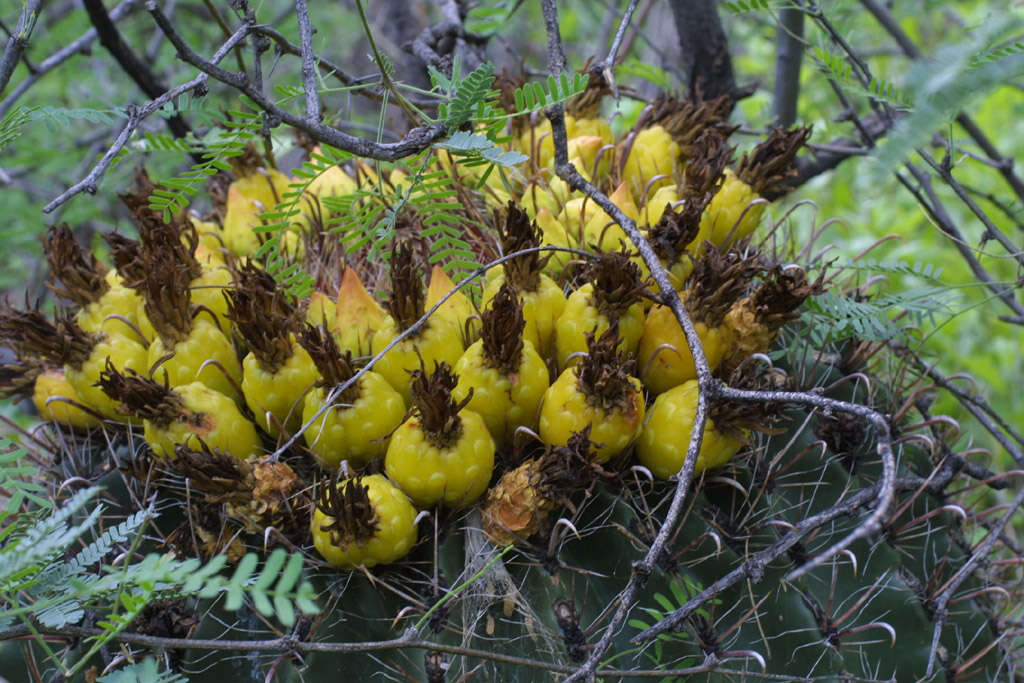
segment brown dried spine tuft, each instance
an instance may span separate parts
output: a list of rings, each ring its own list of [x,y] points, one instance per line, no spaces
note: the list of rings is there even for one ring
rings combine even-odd
[[[342,354],[334,338],[325,325],[317,326],[306,323],[299,330],[298,341],[311,357],[321,377],[315,385],[329,390],[348,382],[355,376],[355,368],[350,350]],[[346,404],[354,404],[362,394],[361,382],[356,381],[338,396],[339,400]]]
[[[66,223],[50,227],[44,240],[44,252],[50,271],[48,286],[57,296],[84,307],[99,300],[111,288],[105,277],[105,269],[91,252],[80,246],[68,225]]]
[[[124,285],[140,293],[145,289],[146,264],[143,258],[142,245],[139,241],[131,239],[113,231],[103,236],[109,248],[112,261]]]
[[[625,409],[630,405],[630,397],[636,390],[631,381],[631,374],[636,363],[626,352],[618,350],[618,318],[613,318],[610,327],[598,338],[592,333],[587,333],[588,353],[574,369],[577,377],[577,385],[589,404],[606,412]]]
[[[342,486],[335,480],[323,488],[316,507],[333,520],[328,524],[320,527],[321,531],[329,533],[332,544],[343,549],[350,547],[354,543],[360,547],[373,538],[379,527],[378,519],[368,495],[369,487],[362,484],[361,478],[348,479]]]
[[[495,222],[501,226],[500,231],[502,250],[505,255],[528,249],[539,247],[542,242],[542,232],[535,221],[531,221],[525,211],[516,206],[513,202],[509,201],[502,221],[499,212],[495,211]],[[550,254],[544,257],[540,252],[534,252],[513,258],[503,264],[506,280],[512,283],[520,292],[534,292],[539,288],[541,272],[550,258]]]
[[[44,365],[36,361],[24,362],[20,360],[0,364],[0,398],[7,400],[16,399],[22,399],[32,396],[34,391],[36,378],[44,372]]]
[[[718,327],[737,300],[745,295],[753,278],[763,270],[759,255],[755,252],[745,255],[734,248],[724,252],[711,243],[707,243],[703,257],[695,261],[693,270],[687,281],[683,297],[686,308],[695,321],[702,321],[710,327]]]
[[[599,115],[601,103],[604,97],[612,92],[610,86],[601,73],[589,72],[588,82],[584,91],[569,100],[566,104],[565,109],[566,113],[578,119],[587,118],[593,118]],[[590,60],[581,68],[581,73],[588,73],[591,61]]]
[[[119,410],[124,413],[151,422],[158,427],[164,428],[175,422],[179,422],[199,425],[203,423],[204,414],[191,412],[185,405],[181,396],[167,385],[140,375],[129,367],[123,375],[118,371],[108,359],[105,369],[101,372],[97,385],[112,399],[120,403]]]
[[[156,251],[167,252],[167,256],[187,269],[190,281],[202,275],[202,267],[195,258],[194,252],[198,242],[198,234],[188,217],[182,213],[171,215],[169,222],[165,222],[163,214],[150,207],[150,197],[157,186],[153,184],[145,170],[140,170],[135,179],[136,187],[134,192],[118,195],[123,203],[130,209],[133,221],[138,229],[143,249],[151,255]]]
[[[296,327],[297,311],[285,292],[271,275],[255,264],[249,262],[233,269],[234,285],[225,294],[228,304],[228,316],[264,371],[272,374],[281,369],[293,354],[291,331]]]
[[[451,448],[462,435],[462,421],[458,414],[472,398],[472,391],[460,402],[456,402],[451,393],[457,384],[457,377],[446,362],[435,363],[434,373],[428,375],[423,368],[411,372],[411,389],[413,409],[418,417],[419,425],[430,443],[440,449]]]
[[[624,311],[642,298],[650,296],[638,266],[634,263],[623,252],[602,252],[599,257],[588,264],[584,277],[594,285],[593,293],[594,303],[603,314],[610,317]]]
[[[0,309],[0,341],[15,351],[24,362],[39,359],[57,365],[67,365],[73,368],[79,368],[88,360],[96,344],[102,339],[104,335],[85,331],[80,327],[72,316],[64,314],[52,321],[35,307],[24,310],[14,309],[5,303]]]
[[[193,320],[190,285],[193,277],[187,265],[179,262],[171,250],[148,249],[144,243],[142,251],[146,268],[145,277],[141,291],[144,299],[144,309],[154,329],[168,350],[173,349],[176,344],[187,339],[193,327]]]
[[[639,130],[660,124],[679,145],[681,158],[690,159],[701,149],[699,138],[709,131],[713,131],[724,139],[729,137],[739,126],[728,126],[727,120],[732,108],[732,99],[725,94],[712,100],[680,101],[668,95],[661,95],[638,119],[635,129]]]
[[[391,256],[390,269],[392,287],[391,294],[385,305],[400,330],[410,329],[423,315],[425,310],[426,293],[424,288],[422,271],[416,263],[412,246],[407,242],[402,242]]]
[[[717,129],[709,129],[698,139],[693,157],[689,160],[684,169],[680,192],[684,198],[702,200],[706,195],[714,196],[720,189],[724,181],[724,172],[727,166],[732,163],[735,147],[728,145],[726,137]]]
[[[787,129],[773,128],[767,139],[756,146],[752,152],[743,155],[736,171],[737,177],[752,188],[757,194],[772,202],[792,189],[787,185],[797,172],[794,164],[796,155],[810,137],[811,127]]]
[[[251,465],[217,449],[211,449],[201,441],[199,450],[180,444],[175,444],[175,457],[162,463],[170,470],[188,479],[191,487],[206,494],[208,502],[231,502],[243,504],[250,500],[255,483]]]
[[[496,369],[505,376],[511,375],[518,372],[522,361],[524,320],[521,304],[514,289],[506,282],[501,287],[489,306],[482,314],[482,341],[484,362],[490,367]]]

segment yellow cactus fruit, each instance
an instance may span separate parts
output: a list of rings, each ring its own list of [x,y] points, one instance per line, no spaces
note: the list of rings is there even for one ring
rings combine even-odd
[[[622,227],[602,209],[598,209],[584,224],[584,243],[593,250],[595,244],[598,251],[613,251],[633,248],[632,242]],[[628,217],[635,222],[640,218],[640,212],[636,205],[627,183],[621,183],[608,198]]]
[[[658,396],[651,408],[636,446],[636,452],[639,462],[650,470],[654,476],[660,479],[667,479],[677,474],[683,466],[695,419],[699,389],[697,380],[690,380]],[[698,453],[695,473],[721,466],[735,455],[744,442],[730,433],[718,430],[714,420],[709,418],[705,426],[701,447]]]
[[[462,290],[456,290],[438,309],[433,315],[455,327],[460,328],[462,332],[464,346],[467,346],[478,338],[480,326],[479,315],[475,307]],[[425,309],[430,309],[435,305],[446,295],[455,289],[455,284],[439,265],[434,265],[432,269],[426,296]]]
[[[549,383],[548,367],[530,342],[523,339],[524,320],[522,308],[512,288],[506,283],[499,290],[483,314],[482,339],[469,347],[456,364],[454,369],[459,381],[452,394],[456,401],[468,400],[467,407],[481,415],[498,447],[511,443],[515,431],[520,427],[534,428],[538,408]]]
[[[336,467],[344,460],[356,467],[366,464],[386,451],[389,436],[406,416],[405,404],[400,394],[377,372],[368,371],[352,383],[355,372],[350,352],[341,354],[333,338],[323,327],[315,328],[307,325],[300,333],[300,342],[315,364],[320,376],[315,385],[305,396],[301,421],[310,425],[303,434],[308,446],[321,462],[330,467]],[[338,396],[334,397],[332,407],[322,410],[333,388],[348,385]]]
[[[67,224],[50,227],[47,232],[44,243],[44,253],[50,269],[48,285],[58,297],[69,301],[80,307],[76,317],[77,322],[85,331],[127,335],[132,335],[138,322],[136,312],[139,299],[135,292],[124,286],[116,271],[108,271],[92,253],[79,246]]]
[[[589,281],[571,294],[556,324],[556,354],[559,367],[564,368],[579,361],[569,357],[587,350],[587,333],[600,336],[615,322],[620,341],[620,348],[630,355],[635,352],[643,332],[644,320],[644,305],[642,299],[646,291],[645,284],[641,281],[639,268],[620,252],[605,252],[587,266],[585,277]]]
[[[578,244],[576,240],[565,228],[559,220],[554,217],[548,209],[542,208],[537,212],[535,220],[537,225],[542,230],[542,244],[546,246],[552,246],[570,248],[577,248]],[[571,252],[559,251],[551,251],[543,269],[544,273],[552,277],[561,277],[569,263],[575,256]]]
[[[805,271],[797,265],[785,267],[776,266],[767,273],[763,281],[753,293],[733,304],[725,318],[725,325],[731,330],[736,342],[732,345],[730,355],[724,362],[725,372],[730,372],[753,354],[767,352],[783,326],[798,317],[797,310],[808,297],[823,292],[822,281],[824,273],[813,283],[808,281]]]
[[[332,566],[345,570],[391,563],[401,559],[411,550],[417,539],[416,519],[417,511],[403,493],[382,475],[376,474],[328,484],[322,492],[312,517],[312,533],[314,546],[320,555]]]
[[[614,324],[598,337],[587,332],[587,355],[576,367],[566,369],[545,393],[540,413],[539,430],[542,441],[548,445],[566,445],[572,435],[590,426],[590,438],[596,444],[593,458],[598,462],[604,462],[619,454],[630,445],[640,432],[645,413],[645,403],[641,382],[630,374],[634,367],[634,362],[617,349],[619,338]]]
[[[414,332],[406,336],[387,352],[374,367],[403,396],[407,406],[411,403],[410,373],[422,367],[432,367],[436,363],[443,362],[453,366],[464,351],[461,329],[444,318],[432,316],[415,328],[425,311],[425,294],[420,269],[416,266],[411,245],[403,244],[393,254],[391,263],[392,293],[387,305],[390,314],[374,335],[372,341],[372,353],[379,353],[402,332],[411,328]]]
[[[253,256],[262,242],[254,228],[263,224],[259,217],[262,213],[272,211],[290,189],[291,181],[288,176],[275,169],[263,167],[259,158],[254,153],[247,153],[235,161],[236,178],[228,187],[225,213],[222,232],[225,247],[238,256]]]
[[[284,292],[269,273],[251,263],[237,267],[235,271],[235,286],[229,290],[226,298],[229,304],[228,316],[238,334],[250,350],[243,360],[241,387],[245,401],[260,426],[273,436],[279,436],[282,432],[293,433],[301,426],[303,397],[319,377],[315,365],[307,353],[296,341],[293,332],[299,313]]]
[[[138,374],[130,369],[123,374],[109,364],[100,374],[99,385],[105,393],[118,402],[120,412],[143,419],[145,439],[157,457],[174,458],[176,445],[198,450],[204,448],[221,451],[241,460],[262,454],[263,448],[255,426],[243,417],[231,399],[199,382],[194,382],[173,388]]]
[[[641,219],[642,224],[646,226],[652,226],[656,225],[666,211],[672,209],[674,205],[680,200],[676,186],[663,186],[648,196],[645,202],[642,210]]]
[[[334,327],[337,331],[339,347],[343,351],[349,351],[356,356],[369,355],[371,348],[371,340],[377,329],[384,325],[387,315],[383,308],[368,292],[354,269],[348,266],[344,272],[336,303]]]
[[[562,179],[553,175],[546,177],[539,177],[526,188],[520,200],[520,207],[533,219],[537,219],[540,211],[546,209],[553,217],[561,214],[564,206],[572,197],[572,191]]]
[[[714,371],[732,349],[733,335],[729,327],[723,324],[725,316],[736,301],[744,295],[752,279],[760,269],[756,255],[744,256],[734,251],[723,253],[711,246],[697,262],[687,284],[687,288],[680,296],[699,336],[710,369]],[[658,394],[696,377],[694,362],[681,327],[670,308],[660,305],[652,308],[647,317],[637,353],[644,384],[652,394]]]
[[[465,401],[458,403],[451,396],[458,380],[446,363],[435,364],[432,375],[417,369],[412,374],[413,414],[393,433],[385,458],[385,473],[418,505],[424,507],[440,504],[455,508],[469,506],[484,493],[490,481],[494,464],[495,444],[480,414],[465,409]]]
[[[484,306],[489,305],[504,284],[508,283],[515,289],[521,300],[524,321],[523,339],[530,342],[541,356],[547,358],[553,356],[556,323],[565,306],[565,296],[561,288],[543,271],[552,257],[550,252],[544,253],[534,252],[519,256],[504,262],[501,269],[491,270],[483,292]],[[543,234],[538,222],[531,222],[526,213],[510,202],[506,208],[504,217],[496,218],[500,228],[502,253],[506,255],[538,247],[542,244]]]
[[[621,154],[627,154],[622,173],[622,179],[636,197],[654,191],[663,186],[673,184],[675,175],[680,169],[679,146],[664,127],[656,125],[639,131],[622,143]]]
[[[86,404],[67,379],[65,371],[58,367],[49,367],[42,371],[35,379],[32,396],[33,403],[38,411],[40,418],[79,429],[90,429],[100,425],[101,421],[97,416],[78,406]]]
[[[326,325],[329,330],[333,333],[337,333],[336,321],[337,317],[336,302],[326,293],[319,290],[315,290],[310,294],[306,309],[306,321],[310,324],[315,326]]]
[[[707,208],[704,220],[708,226],[702,226],[710,235],[709,239],[717,245],[724,247],[747,238],[759,224],[767,203],[785,194],[789,189],[788,184],[796,173],[794,162],[797,153],[810,137],[810,127],[788,130],[774,128],[766,140],[756,146],[752,152],[743,155],[735,173],[727,171],[725,182]]]

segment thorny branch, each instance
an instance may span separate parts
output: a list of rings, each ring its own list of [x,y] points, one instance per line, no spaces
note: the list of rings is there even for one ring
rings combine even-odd
[[[141,123],[153,113],[182,94],[204,87],[208,78],[207,74],[200,74],[189,81],[171,89],[141,108],[128,107],[128,120],[111,146],[101,159],[94,166],[87,176],[54,199],[43,208],[44,213],[51,212],[81,192],[95,193],[100,178],[106,173],[117,154],[122,150]],[[218,62],[237,44],[245,37],[246,32],[243,26],[233,36],[220,47],[213,57],[214,62]]]
[[[157,24],[177,50],[180,58],[214,79],[232,87],[250,98],[273,119],[298,129],[319,141],[360,156],[385,161],[393,161],[414,154],[427,148],[448,131],[443,122],[411,129],[401,141],[394,143],[377,143],[348,134],[320,122],[296,115],[278,106],[254,85],[246,74],[227,70],[205,59],[191,48],[154,1],[147,2],[147,9]],[[255,24],[245,22],[239,30],[248,33],[255,29]]]
[[[29,0],[25,4],[16,26],[9,38],[3,52],[0,56],[0,94],[4,91],[27,45],[37,19],[42,0]]]
[[[36,65],[35,71],[27,75],[0,103],[0,118],[4,117],[13,106],[14,102],[32,87],[39,79],[71,58],[88,50],[92,43],[97,37],[97,30],[93,27],[76,39]],[[125,0],[110,11],[109,15],[112,21],[117,21],[131,12],[135,7],[137,0]]]
[[[557,105],[545,111],[552,126],[556,173],[574,189],[582,191],[610,215],[626,232],[646,264],[662,295],[663,303],[671,309],[682,328],[693,357],[700,389],[693,431],[682,469],[677,476],[676,488],[662,525],[643,559],[635,563],[629,580],[617,599],[618,605],[600,640],[594,646],[587,659],[567,681],[594,680],[597,666],[609,648],[616,633],[628,615],[639,591],[653,570],[657,560],[679,521],[692,479],[706,424],[709,398],[733,394],[736,399],[772,402],[784,395],[786,400],[857,415],[870,421],[875,428],[879,454],[883,461],[883,475],[874,511],[853,533],[791,574],[795,578],[826,561],[858,539],[871,535],[880,528],[894,494],[895,468],[887,419],[879,413],[864,406],[829,399],[810,393],[743,392],[724,388],[713,380],[696,330],[658,257],[637,227],[608,197],[586,180],[568,160],[564,107]],[[566,62],[559,27],[555,0],[541,0],[548,37],[549,72],[556,77],[566,70]]]

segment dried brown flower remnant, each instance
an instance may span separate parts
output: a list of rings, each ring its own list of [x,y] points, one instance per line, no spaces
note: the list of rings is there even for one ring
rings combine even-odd
[[[329,525],[321,527],[321,531],[330,533],[331,544],[344,549],[354,543],[360,545],[364,544],[372,538],[379,528],[377,516],[368,494],[370,488],[362,483],[359,477],[345,481],[344,486],[339,486],[336,480],[324,487],[317,503],[317,508],[333,520]]]
[[[92,252],[82,248],[75,238],[69,226],[66,223],[50,227],[44,240],[44,253],[51,272],[47,285],[57,296],[84,307],[99,300],[111,287],[105,278],[105,268],[95,257]]]
[[[635,361],[624,352],[617,349],[619,343],[617,319],[613,319],[608,329],[598,338],[592,333],[586,333],[588,348],[587,354],[575,368],[577,379],[577,385],[590,404],[605,411],[624,410],[633,405],[630,398],[635,392],[635,388],[631,382]]]
[[[737,177],[752,188],[755,193],[771,202],[789,192],[789,182],[797,173],[794,163],[796,155],[810,137],[811,127],[788,129],[774,128],[767,139],[757,145],[751,153],[744,154],[736,170]]]
[[[574,434],[565,446],[549,446],[540,457],[527,460],[515,469],[505,473],[496,485],[490,488],[482,510],[483,530],[499,545],[516,544],[540,531],[551,511],[560,505],[570,505],[569,498],[572,493],[586,486],[594,479],[596,466],[591,461],[590,426]]]
[[[462,422],[458,414],[472,398],[472,391],[459,403],[452,396],[452,391],[457,384],[457,377],[446,362],[436,363],[433,373],[428,375],[424,369],[413,370],[411,374],[411,388],[413,408],[418,416],[420,426],[428,440],[438,448],[447,448],[456,443],[462,434]]]
[[[518,371],[522,361],[524,320],[522,308],[514,289],[506,281],[492,300],[491,306],[482,314],[482,337],[484,362],[506,376]]]

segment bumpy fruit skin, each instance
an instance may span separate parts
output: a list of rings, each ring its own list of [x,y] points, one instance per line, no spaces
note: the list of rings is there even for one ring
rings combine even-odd
[[[76,315],[76,323],[86,331],[131,336],[135,334],[125,322],[117,318],[107,318],[112,315],[119,315],[133,325],[138,325],[137,309],[142,299],[135,291],[123,285],[121,278],[115,271],[110,270],[105,277],[110,287],[98,300],[82,308]]]
[[[338,294],[333,329],[337,329],[337,340],[341,351],[351,351],[354,356],[361,356],[370,354],[372,338],[376,330],[382,327],[389,317],[382,307],[369,293],[365,288],[354,269],[346,267]]]
[[[241,384],[246,403],[253,413],[258,424],[274,437],[280,434],[279,424],[284,426],[288,433],[294,433],[302,423],[303,397],[307,390],[319,377],[315,365],[307,352],[292,339],[292,354],[276,372],[270,373],[262,367],[254,354],[250,352],[243,361],[243,375]],[[267,412],[274,418],[268,419]]]
[[[642,378],[645,385],[652,394],[659,394],[697,377],[695,365],[682,329],[670,308],[658,304],[648,312],[637,354],[638,363],[641,368],[647,367]],[[714,372],[731,350],[734,338],[729,327],[722,325],[710,327],[703,321],[694,321],[694,326],[701,341],[710,370]],[[675,350],[668,348],[657,349],[664,344],[672,345]]]
[[[414,337],[406,337],[393,348],[374,366],[374,370],[384,377],[402,396],[407,407],[411,404],[410,371],[420,368],[420,358],[427,370],[433,370],[435,363],[446,362],[453,367],[465,349],[462,339],[462,334],[459,328],[441,318],[431,317],[425,324],[420,333]],[[377,354],[400,333],[393,319],[389,315],[383,327],[377,330],[372,339],[372,353]]]
[[[523,340],[531,342],[541,356],[546,358],[554,356],[556,324],[565,307],[566,299],[564,292],[549,276],[541,273],[539,285],[535,291],[518,291],[522,307],[522,311],[525,322],[523,333]],[[488,307],[506,280],[504,271],[492,270],[493,275],[488,280],[483,293],[484,309]]]
[[[696,413],[698,394],[698,384],[696,380],[691,380],[658,396],[650,410],[636,447],[637,456],[641,464],[648,468],[657,478],[666,479],[678,473],[682,467],[692,432]],[[698,453],[695,473],[723,465],[736,454],[742,445],[740,440],[715,429],[714,422],[710,418],[706,424],[701,447]]]
[[[495,444],[482,417],[471,410],[464,409],[458,414],[462,424],[462,433],[453,445],[441,449],[430,442],[420,425],[418,416],[414,415],[404,422],[392,436],[385,458],[385,469],[388,476],[419,506],[426,507],[441,503],[449,507],[465,507],[479,498],[488,487],[494,464]]]
[[[232,276],[227,267],[217,264],[202,264],[202,274],[190,283],[190,292],[192,304],[203,306],[216,315],[218,324],[226,334],[229,330],[229,319],[227,315],[228,305],[224,293],[232,284]]]
[[[224,246],[238,256],[252,256],[260,246],[259,238],[252,227],[260,225],[259,214],[266,212],[270,212],[289,190],[290,180],[285,174],[273,169],[264,169],[242,177],[232,182],[228,189],[223,231]]]
[[[34,404],[41,418],[79,429],[90,429],[98,426],[102,423],[97,417],[64,400],[49,400],[57,398],[68,399],[77,403],[85,403],[67,379],[64,370],[60,368],[49,368],[36,378],[32,398]]]
[[[97,384],[101,373],[104,369],[108,358],[116,369],[122,373],[129,368],[146,375],[149,367],[147,352],[145,347],[133,339],[118,335],[107,335],[96,344],[87,360],[79,367],[65,366],[65,373],[68,381],[81,398],[82,402],[109,419],[137,424],[137,420],[129,420],[118,409],[118,403],[106,395]]]
[[[583,233],[581,229],[571,233],[558,218],[547,208],[540,208],[536,214],[535,219],[542,232],[542,245],[571,248],[578,248],[577,234]],[[551,251],[551,256],[544,268],[544,273],[553,278],[558,278],[562,276],[569,263],[575,257],[571,252],[561,251]]]
[[[583,228],[584,242],[589,249],[591,245],[597,245],[601,251],[616,251],[623,248],[632,249],[633,245],[625,230],[608,215],[603,209],[598,208],[587,219]],[[618,186],[609,198],[627,217],[635,221],[640,220],[640,211],[637,207],[628,185],[624,182]]]
[[[608,412],[597,406],[591,405],[578,387],[578,380],[575,370],[570,368],[564,371],[546,392],[541,408],[539,423],[539,431],[542,441],[548,445],[566,445],[573,434],[591,425],[590,440],[598,445],[594,452],[594,460],[599,463],[605,462],[620,453],[632,443],[640,432],[645,416],[645,407],[642,386],[639,380],[630,378],[633,389],[624,408]]]
[[[144,437],[158,457],[174,457],[174,446],[178,444],[197,450],[201,448],[200,439],[207,447],[227,453],[241,460],[262,454],[262,445],[255,426],[243,416],[231,399],[199,382],[195,382],[174,388],[175,392],[180,395],[187,409],[198,418],[172,422],[166,426],[160,426],[149,420],[144,421]]]
[[[672,184],[674,175],[678,167],[679,147],[668,132],[659,124],[639,131],[636,135],[623,169],[622,178],[628,185],[635,196],[643,195],[651,179],[659,175],[668,176],[653,182],[648,192],[653,192],[663,186]]]
[[[311,528],[315,548],[328,563],[337,568],[347,570],[362,566],[367,567],[394,562],[406,555],[418,539],[415,519],[417,512],[406,496],[382,475],[377,474],[364,477],[359,481],[368,488],[367,494],[376,517],[378,528],[371,538],[362,543],[351,542],[345,548],[332,543],[331,533],[322,529],[335,521],[319,508],[314,511]]]
[[[454,370],[459,379],[452,396],[458,401],[463,401],[472,389],[473,394],[467,408],[480,414],[497,445],[502,446],[510,443],[517,428],[521,426],[533,428],[536,422],[538,409],[543,396],[549,385],[549,376],[547,366],[530,341],[524,340],[520,365],[515,373],[505,376],[500,370],[487,366],[484,359],[483,342],[479,340],[469,347],[456,364]]]
[[[336,303],[324,292],[318,290],[311,293],[306,311],[306,321],[315,326],[319,326],[325,324],[330,332],[335,335],[337,334],[336,321]]]
[[[336,467],[344,460],[350,460],[354,466],[360,466],[383,454],[387,448],[388,436],[404,419],[406,411],[404,402],[400,394],[379,374],[371,371],[364,374],[359,380],[361,391],[359,398],[351,404],[340,401],[332,408],[328,410],[303,433],[311,451],[326,465]],[[309,423],[324,403],[327,392],[323,387],[315,387],[306,395],[302,412],[303,423]]]
[[[725,247],[728,237],[728,245],[737,242],[750,235],[758,225],[766,208],[766,203],[762,201],[750,206],[755,201],[761,198],[751,187],[741,180],[731,170],[726,170],[724,182],[701,217],[700,234],[720,247]]]
[[[433,315],[459,329],[463,337],[464,347],[469,345],[479,336],[480,324],[478,313],[469,299],[462,290],[458,290],[441,305]],[[455,289],[455,285],[448,275],[439,267],[435,265],[432,270],[426,297],[425,308],[429,310],[451,291]]]
[[[559,367],[565,369],[576,362],[569,363],[569,356],[574,353],[587,351],[586,334],[592,332],[597,338],[609,328],[609,321],[607,316],[599,311],[593,300],[594,286],[588,282],[570,295],[556,325],[556,353]],[[628,307],[626,311],[620,314],[618,331],[620,342],[619,348],[629,353],[635,353],[644,329],[644,308],[642,302],[635,302]]]
[[[231,398],[241,405],[242,398],[236,389],[242,382],[242,368],[233,345],[217,325],[207,316],[201,314],[194,321],[192,330],[187,338],[174,346],[172,357],[159,366],[154,377],[161,381],[166,370],[169,386],[174,387],[198,381]],[[170,352],[158,336],[149,347],[149,365],[151,366]],[[206,361],[216,360],[221,367],[211,363],[200,369]]]

